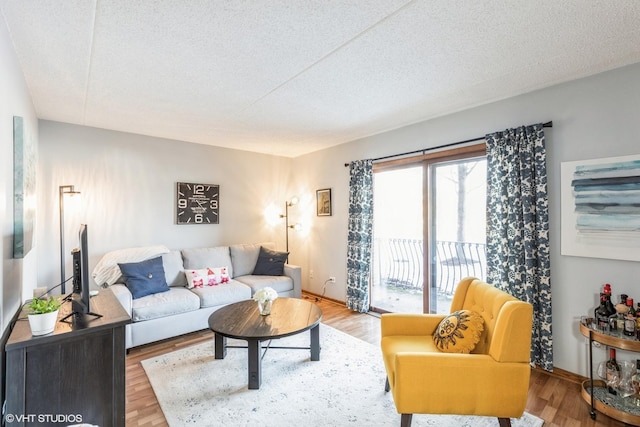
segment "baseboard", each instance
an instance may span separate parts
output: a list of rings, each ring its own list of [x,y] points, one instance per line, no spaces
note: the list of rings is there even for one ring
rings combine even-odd
[[[553,371],[548,371],[536,366],[534,369],[539,372],[544,374],[564,380],[577,384],[581,384],[589,378],[558,368],[554,368]]]
[[[342,301],[324,296],[311,292],[304,290],[302,292],[302,298],[305,299],[312,299],[312,297],[314,297],[319,300],[324,300],[335,303],[336,304],[344,306],[346,303]]]

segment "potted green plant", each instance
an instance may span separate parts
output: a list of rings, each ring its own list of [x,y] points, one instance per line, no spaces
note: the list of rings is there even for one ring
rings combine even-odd
[[[54,331],[57,320],[58,314],[61,304],[60,300],[51,296],[47,299],[40,299],[34,298],[28,305],[28,317],[31,330],[33,336],[45,335]]]

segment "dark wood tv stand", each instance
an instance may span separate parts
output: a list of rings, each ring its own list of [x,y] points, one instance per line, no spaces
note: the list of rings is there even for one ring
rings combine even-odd
[[[125,426],[125,325],[130,323],[130,318],[109,289],[101,289],[99,295],[91,298],[91,311],[102,315],[102,317],[86,316],[84,320],[76,318],[70,323],[58,321],[53,333],[38,337],[32,337],[27,319],[17,321],[6,344],[6,415],[12,418],[11,426],[89,424],[103,426]],[[58,313],[60,320],[71,312],[71,302],[66,302]],[[21,313],[20,319],[27,316]]]

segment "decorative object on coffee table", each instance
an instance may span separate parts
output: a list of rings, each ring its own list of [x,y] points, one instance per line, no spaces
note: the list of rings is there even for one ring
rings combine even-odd
[[[219,204],[220,192],[219,185],[189,183],[177,182],[176,212],[176,220],[177,224],[219,224]]]
[[[270,287],[266,287],[256,291],[253,298],[256,302],[257,300],[259,313],[264,316],[271,314],[271,310],[273,301],[277,299],[278,295],[276,291]]]

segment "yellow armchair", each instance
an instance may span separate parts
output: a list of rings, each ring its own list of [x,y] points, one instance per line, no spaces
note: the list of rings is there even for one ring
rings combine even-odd
[[[401,427],[410,427],[412,414],[447,414],[493,416],[498,417],[500,426],[510,426],[510,418],[520,418],[524,412],[528,393],[530,373],[530,353],[533,309],[531,305],[475,278],[465,278],[457,285],[450,311],[469,310],[480,313],[484,322],[484,329],[477,344],[470,354],[446,353],[439,350],[434,343],[433,336],[439,323],[447,315],[433,314],[403,314],[395,313],[383,314],[381,318],[381,348],[387,374],[386,391],[391,391],[397,411],[401,414]]]

